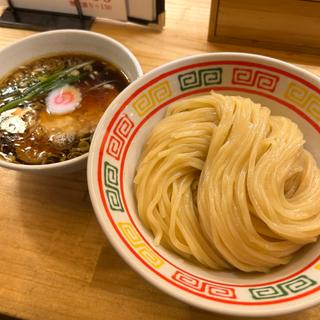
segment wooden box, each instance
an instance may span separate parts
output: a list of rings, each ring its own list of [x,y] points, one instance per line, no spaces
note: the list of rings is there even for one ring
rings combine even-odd
[[[289,50],[298,50],[320,53],[320,0],[212,0],[208,39],[209,41],[218,42],[225,42],[244,45],[255,45],[278,49]]]

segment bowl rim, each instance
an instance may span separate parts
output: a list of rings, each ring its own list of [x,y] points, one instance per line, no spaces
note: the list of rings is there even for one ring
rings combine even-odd
[[[309,71],[285,61],[262,55],[238,52],[209,52],[186,56],[169,62],[153,69],[142,76],[131,84],[116,97],[105,112],[96,128],[90,148],[87,167],[87,174],[88,188],[91,201],[95,214],[103,231],[115,250],[130,267],[137,272],[140,276],[165,293],[189,305],[200,308],[204,310],[232,316],[251,317],[267,317],[288,314],[306,309],[316,305],[320,303],[320,299],[312,299],[305,301],[299,303],[299,298],[295,303],[275,309],[271,308],[267,311],[253,310],[248,305],[247,312],[218,303],[207,301],[206,303],[202,303],[196,300],[192,301],[190,298],[183,295],[182,290],[174,288],[162,281],[160,277],[146,270],[141,262],[134,258],[126,246],[121,242],[119,242],[117,237],[113,237],[113,228],[105,218],[99,202],[101,196],[96,192],[97,180],[96,173],[99,169],[96,164],[97,153],[92,149],[98,149],[102,143],[101,136],[104,129],[108,126],[111,118],[121,106],[130,94],[146,83],[160,75],[172,69],[175,69],[186,64],[192,65],[192,61],[200,58],[207,59],[211,57],[219,59],[238,58],[249,60],[256,62],[267,63],[274,65],[278,68],[285,67],[283,68],[297,74],[313,83],[320,93],[320,78]]]
[[[142,67],[136,56],[124,45],[120,42],[106,35],[96,32],[87,30],[67,29],[60,29],[58,30],[52,30],[34,34],[27,36],[12,43],[7,45],[0,50],[0,56],[4,53],[9,52],[17,47],[23,45],[31,40],[35,40],[50,37],[56,35],[70,35],[79,34],[84,36],[102,40],[110,43],[121,50],[126,53],[136,69],[137,73],[137,79],[143,75]],[[32,172],[36,171],[40,173],[40,172],[45,171],[54,171],[60,168],[63,169],[71,168],[76,165],[86,160],[88,157],[89,152],[75,158],[56,163],[32,165],[26,164],[13,163],[0,159],[0,167],[1,167],[18,171]],[[38,58],[35,56],[34,60]],[[136,79],[132,81],[133,83]],[[50,53],[47,54],[50,56]]]

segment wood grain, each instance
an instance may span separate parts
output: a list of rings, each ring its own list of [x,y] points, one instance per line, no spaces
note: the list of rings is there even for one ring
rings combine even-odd
[[[237,319],[198,310],[174,299],[155,288],[138,275],[121,259],[108,242],[102,233],[93,212],[88,195],[85,172],[64,176],[38,176],[1,169],[0,168],[0,313],[32,320],[90,319],[94,320],[111,319],[183,319],[216,320]],[[97,22],[93,25],[93,30],[108,35],[125,44],[139,59],[145,72],[167,62],[188,55],[213,51],[240,51],[264,54],[296,63],[315,73],[320,74],[319,60],[317,56],[231,45],[207,43],[207,36],[210,8],[210,0],[167,0],[166,28],[161,32],[139,26]],[[7,45],[32,33],[33,32],[1,28],[0,33],[0,47]],[[296,314],[272,318],[272,320],[319,320],[320,306]]]

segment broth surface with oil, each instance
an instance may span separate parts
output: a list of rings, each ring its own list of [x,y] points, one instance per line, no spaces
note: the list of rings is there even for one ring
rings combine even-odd
[[[88,152],[92,136],[99,120],[110,103],[129,83],[125,74],[109,62],[100,58],[78,54],[67,54],[43,58],[20,67],[0,81],[0,158],[10,162],[25,164],[45,164],[68,160]]]

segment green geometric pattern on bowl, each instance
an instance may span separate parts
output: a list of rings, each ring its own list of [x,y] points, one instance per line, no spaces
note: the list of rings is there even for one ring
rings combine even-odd
[[[211,68],[196,70],[191,71],[180,74],[178,76],[180,86],[180,90],[183,91],[200,87],[206,86],[217,85],[222,83],[222,68],[218,67],[216,68]]]
[[[253,298],[257,300],[268,299],[272,299],[286,296],[291,293],[295,294],[303,291],[307,289],[316,285],[318,281],[311,279],[305,275],[302,275],[295,278],[285,282],[280,283],[276,285],[256,288],[250,288],[249,290]]]
[[[111,209],[115,211],[119,211],[123,212],[124,211],[119,191],[119,185],[118,168],[115,166],[106,161],[105,160],[104,167],[104,183],[106,195]]]

